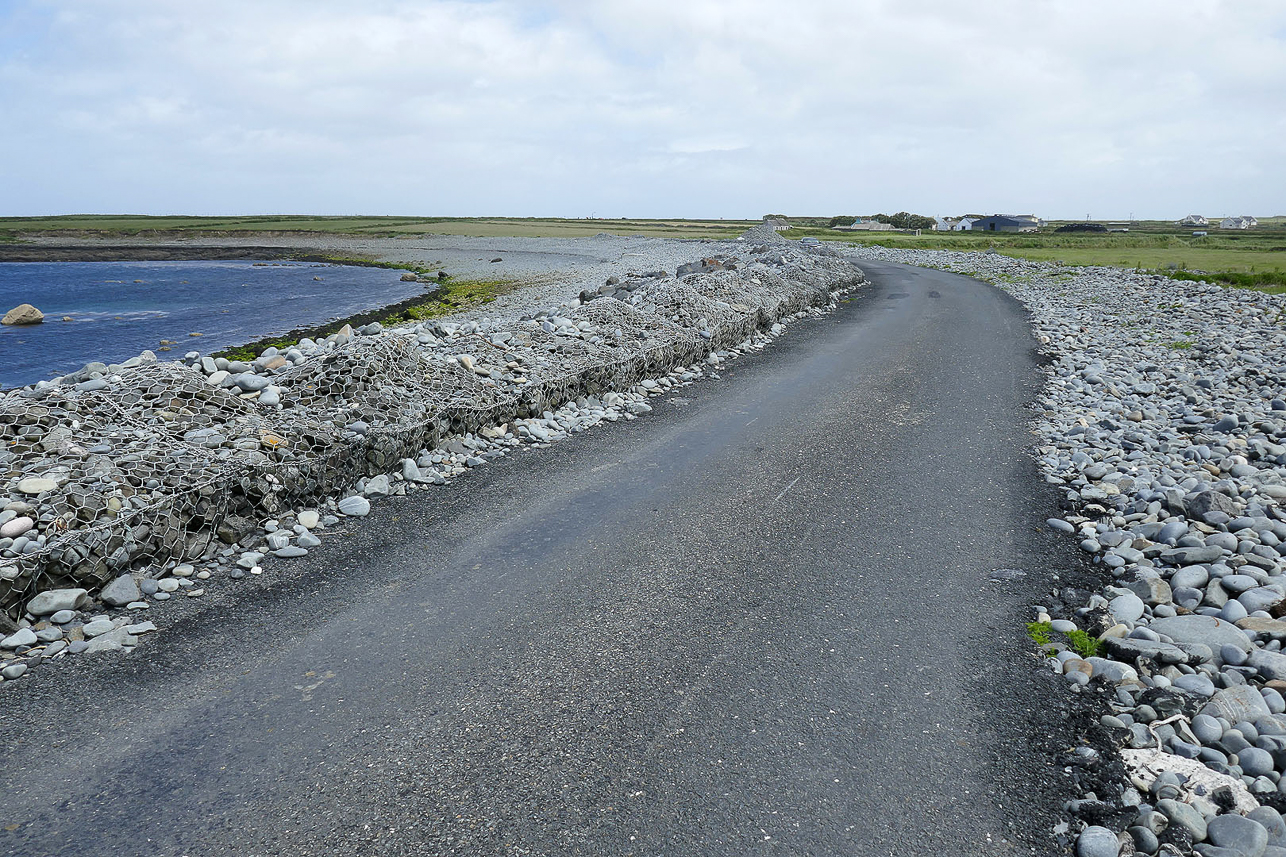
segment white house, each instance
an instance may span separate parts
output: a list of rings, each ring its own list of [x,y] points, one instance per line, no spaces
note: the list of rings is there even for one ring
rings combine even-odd
[[[787,231],[792,228],[787,220],[779,218],[767,218],[764,222],[769,224],[774,231],[779,232]]]
[[[1187,227],[1208,226],[1209,222],[1208,218],[1197,214],[1189,214],[1177,224],[1182,227]]]
[[[1249,216],[1235,216],[1222,219],[1219,225],[1221,229],[1248,229],[1258,225],[1258,221],[1254,218]]]
[[[980,218],[970,217],[966,216],[957,221],[953,228],[953,231],[972,231],[973,224],[977,222]]]
[[[939,217],[935,216],[935,220],[934,231],[954,231],[958,222],[956,219]]]

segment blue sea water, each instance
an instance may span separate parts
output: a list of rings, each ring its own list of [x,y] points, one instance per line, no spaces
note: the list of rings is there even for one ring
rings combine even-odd
[[[424,285],[400,281],[400,270],[288,262],[216,261],[175,262],[0,262],[0,315],[23,302],[34,305],[45,314],[45,323],[32,326],[0,326],[0,388],[20,386],[73,371],[92,361],[119,362],[151,348],[159,359],[178,359],[191,350],[209,353],[303,327],[313,326],[398,302],[423,292]],[[175,340],[170,352],[160,352],[161,340]]]

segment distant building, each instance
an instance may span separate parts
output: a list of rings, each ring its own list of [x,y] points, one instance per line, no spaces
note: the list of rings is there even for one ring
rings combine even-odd
[[[769,224],[774,231],[779,232],[783,232],[788,230],[793,227],[785,219],[779,218],[770,218],[765,219],[765,223]]]
[[[1191,227],[1208,226],[1209,222],[1208,218],[1197,214],[1189,214],[1177,224],[1182,227]]]
[[[953,228],[953,231],[971,231],[974,225],[980,218],[965,216],[958,221]]]
[[[1220,221],[1219,227],[1222,229],[1247,229],[1252,228],[1258,225],[1258,221],[1254,217],[1246,216],[1237,216],[1235,217],[1227,217]]]
[[[1029,214],[1024,215],[1004,215],[1004,216],[1017,221],[1026,226],[1030,226],[1032,230],[1020,230],[1023,231],[1033,231],[1046,223],[1036,216]]]
[[[958,222],[955,218],[935,217],[934,231],[954,231]]]
[[[872,220],[860,220],[848,226],[840,226],[835,228],[839,230],[856,231],[891,231],[895,228],[892,225]]]
[[[971,231],[1003,232],[1035,232],[1038,228],[1038,220],[1033,216],[1019,216],[994,215],[980,219],[971,225]]]

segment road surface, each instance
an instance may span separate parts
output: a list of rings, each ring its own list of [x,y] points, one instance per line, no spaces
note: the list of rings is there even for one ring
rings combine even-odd
[[[869,262],[872,284],[830,316],[804,321],[763,353],[731,363],[722,376],[661,397],[649,418],[598,427],[545,451],[523,451],[439,490],[385,502],[311,554],[162,614],[175,622],[133,653],[39,668],[0,692],[0,853],[19,855],[910,855],[1047,853],[1063,793],[1050,765],[1053,684],[1036,673],[1021,626],[1074,549],[1041,529],[1054,501],[1027,456],[1026,410],[1041,378],[1022,308],[996,289],[954,274]],[[1019,580],[992,581],[994,569],[1026,569]]]

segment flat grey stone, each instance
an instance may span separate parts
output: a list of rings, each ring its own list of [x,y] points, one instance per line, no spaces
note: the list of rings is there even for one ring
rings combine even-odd
[[[0,641],[0,647],[12,649],[16,649],[20,646],[30,646],[35,644],[39,641],[37,635],[31,628],[22,628]]]
[[[1261,675],[1270,680],[1279,679],[1286,679],[1286,655],[1279,652],[1272,652],[1257,648],[1252,651],[1248,662],[1250,666],[1258,670]]]
[[[293,545],[289,545],[272,552],[274,556],[281,558],[295,558],[304,556],[308,554],[308,550],[303,547]]]
[[[1201,713],[1209,717],[1221,717],[1230,723],[1237,723],[1243,721],[1254,723],[1271,713],[1258,689],[1249,685],[1238,685],[1234,687],[1225,687],[1214,695],[1201,709]]]
[[[1155,618],[1149,625],[1150,630],[1167,637],[1177,643],[1199,644],[1207,646],[1215,653],[1219,652],[1222,646],[1230,645],[1248,654],[1254,644],[1242,629],[1230,623],[1211,616],[1193,615],[1183,615],[1166,618]]]
[[[27,611],[37,617],[51,614],[64,610],[77,610],[87,605],[90,601],[87,591],[81,588],[67,588],[65,589],[47,590],[36,595],[27,603]]]
[[[1165,564],[1182,566],[1212,562],[1220,558],[1223,554],[1223,550],[1217,547],[1209,546],[1202,547],[1184,547],[1163,551],[1160,558]]]
[[[1173,589],[1186,588],[1204,588],[1209,580],[1209,572],[1204,566],[1187,566],[1176,571],[1169,580]]]
[[[100,635],[89,641],[84,651],[87,654],[98,654],[119,651],[126,646],[133,646],[137,644],[137,637],[129,634],[126,628],[122,627]]]
[[[29,477],[20,480],[17,486],[17,490],[21,493],[33,495],[41,494],[56,489],[59,483],[53,479],[37,477]]]
[[[1132,638],[1109,638],[1103,641],[1104,646],[1110,654],[1117,658],[1129,661],[1142,657],[1169,664],[1188,663],[1189,654],[1177,646],[1172,644]],[[1286,655],[1282,658],[1286,662]]]
[[[1286,620],[1249,616],[1236,622],[1237,626],[1245,631],[1257,634],[1264,634],[1275,639],[1281,639],[1286,638]]]
[[[1228,591],[1238,594],[1258,586],[1258,582],[1255,578],[1248,575],[1240,574],[1232,574],[1230,575],[1224,575],[1220,580],[1221,585]]]
[[[236,563],[239,566],[246,569],[250,569],[256,566],[263,558],[264,554],[256,551],[251,551],[241,554]]]
[[[1261,824],[1269,832],[1269,846],[1279,846],[1286,842],[1286,822],[1278,810],[1267,806],[1262,806],[1248,813],[1247,817]]]
[[[113,630],[114,626],[111,620],[105,619],[98,619],[88,623],[83,626],[82,630],[87,638],[90,638],[105,634]]]
[[[1125,681],[1135,681],[1139,678],[1137,671],[1131,666],[1121,662],[1099,657],[1091,657],[1086,660],[1093,668],[1093,676],[1117,683]]]
[[[7,680],[13,680],[19,678],[27,672],[28,668],[25,663],[9,664],[0,670],[0,676]]]
[[[1243,592],[1237,597],[1237,601],[1246,609],[1247,613],[1252,613],[1258,611],[1267,611],[1286,600],[1286,596],[1275,588],[1266,586],[1253,589]]]
[[[1212,697],[1215,692],[1215,686],[1210,678],[1202,674],[1181,675],[1173,680],[1173,686],[1197,695],[1208,698]]]
[[[1207,839],[1214,845],[1227,848],[1249,857],[1261,857],[1268,844],[1268,831],[1256,821],[1235,814],[1224,814],[1211,819],[1207,825]]]
[[[250,373],[243,373],[238,375],[233,379],[233,383],[242,390],[246,392],[256,392],[261,391],[268,387],[271,383],[271,379]]]

